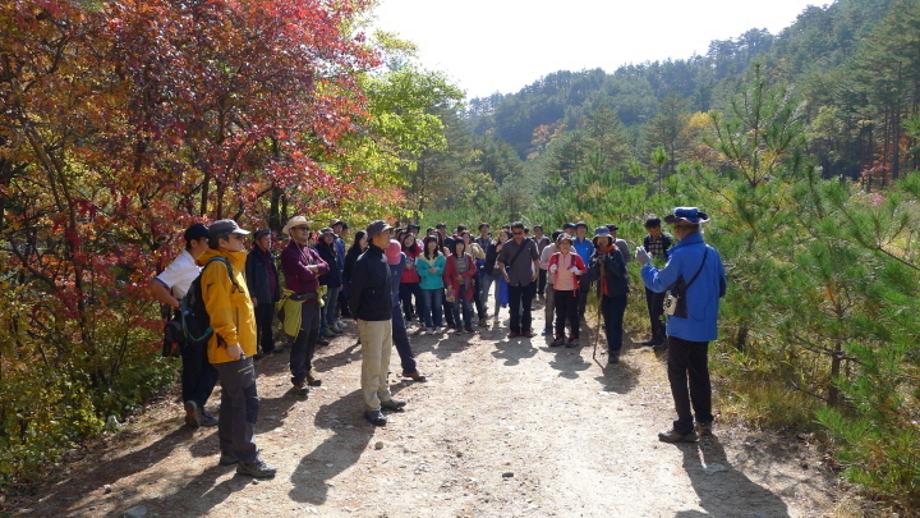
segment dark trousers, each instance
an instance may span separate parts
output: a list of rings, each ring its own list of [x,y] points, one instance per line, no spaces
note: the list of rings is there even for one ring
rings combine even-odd
[[[477,274],[474,278],[474,295],[473,300],[478,318],[481,321],[486,318],[486,301],[482,296],[481,290],[482,282],[482,277],[483,275],[481,271],[477,271]]]
[[[265,304],[258,304],[255,308],[255,312],[257,328],[258,346],[258,351],[262,353],[271,353],[275,349],[272,327],[275,304],[267,303]]]
[[[601,311],[602,310],[608,347],[608,351],[612,353],[618,353],[622,347],[623,331],[623,321],[628,299],[626,295],[614,297],[603,296]]]
[[[570,324],[570,338],[579,338],[580,324],[579,316],[577,311],[578,307],[579,291],[575,290],[559,291],[553,290],[555,313],[555,334],[556,338],[564,338],[566,320]]]
[[[447,299],[446,294],[444,289],[441,290],[442,296],[442,308],[445,319],[447,326],[453,328],[458,325],[454,320],[453,316],[453,312]]]
[[[189,344],[182,347],[181,352],[182,359],[181,372],[182,396],[183,401],[194,401],[202,411],[218,379],[218,373],[214,366],[208,362],[206,350],[207,343],[200,344]]]
[[[218,431],[221,452],[231,454],[244,463],[251,463],[257,460],[257,450],[253,438],[254,426],[257,420],[260,402],[257,394],[255,370],[252,357],[241,360],[219,364],[215,366],[218,373],[222,389]]]
[[[714,420],[711,411],[711,388],[708,367],[708,342],[695,342],[684,340],[673,336],[668,338],[668,376],[678,418],[674,423],[674,430],[685,435],[693,430],[693,418],[691,414],[691,402],[697,423],[710,423]]]
[[[421,295],[421,290],[418,283],[401,283],[399,287],[399,294],[405,321],[410,321],[420,314],[419,308]],[[414,305],[413,303],[414,296]]]
[[[547,271],[540,268],[537,289],[537,293],[542,297],[544,296],[547,282]]]
[[[663,313],[663,302],[665,297],[665,293],[657,293],[645,288],[647,304],[651,327],[651,336],[652,340],[664,343],[666,338],[665,325],[662,319]]]
[[[319,334],[321,316],[318,302],[302,304],[302,320],[300,330],[291,347],[290,362],[290,368],[292,375],[292,383],[297,384],[301,383],[312,368],[312,362]]]
[[[417,368],[406,327],[401,310],[398,304],[392,309],[392,334],[393,342],[399,355],[403,372],[408,373],[415,373]]]
[[[577,308],[577,314],[580,319],[584,319],[586,311],[589,288],[587,285],[587,282],[583,282],[582,290],[581,288],[578,293]]]
[[[532,282],[524,286],[508,286],[510,311],[510,328],[512,332],[519,333],[531,331],[532,313],[532,304],[536,289],[536,283]]]
[[[467,300],[463,292],[464,288],[461,288],[458,298],[453,302],[449,304],[455,324],[457,329],[461,329],[464,325],[466,330],[472,330],[472,316],[473,304],[471,300]]]

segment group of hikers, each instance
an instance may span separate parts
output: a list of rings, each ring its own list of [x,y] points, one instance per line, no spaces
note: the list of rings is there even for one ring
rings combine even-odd
[[[694,207],[678,207],[664,219],[673,228],[673,236],[662,231],[662,219],[652,216],[644,222],[648,233],[633,257],[626,241],[617,237],[617,225],[598,226],[589,239],[587,223],[567,223],[547,236],[539,224],[530,229],[519,221],[503,226],[494,236],[488,223],[479,224],[476,237],[462,224],[449,233],[444,223],[420,233],[419,225],[393,226],[379,219],[353,234],[351,247],[346,249],[347,223],[339,219],[316,233],[314,224],[304,216],[291,217],[280,233],[288,240],[276,261],[271,230],[253,232],[250,251],[244,242],[251,233],[229,219],[191,226],[184,232],[185,250],[149,283],[152,296],[173,310],[172,322],[181,327],[194,318],[194,301],[200,300],[209,328],[200,340],[190,339],[187,329],[178,349],[182,359],[182,397],[189,426],[218,426],[221,465],[236,465],[239,474],[262,478],[274,477],[275,469],[261,460],[252,437],[259,409],[254,360],[289,348],[292,391],[300,396],[321,383],[311,368],[315,351],[346,330],[343,319],[354,318],[362,354],[361,381],[365,420],[378,427],[387,424],[386,412],[403,412],[406,402],[392,398],[387,381],[393,345],[400,356],[403,377],[424,383],[412,351],[410,334],[471,334],[489,325],[488,299],[494,285],[493,325],[498,326],[501,309],[509,310],[509,340],[533,338],[533,299],[543,300],[546,324],[542,332],[551,347],[577,348],[591,290],[595,290],[607,340],[608,365],[618,364],[623,340],[623,319],[630,289],[627,265],[634,259],[640,264],[651,326],[650,338],[641,344],[668,350],[668,374],[678,418],[670,429],[658,435],[665,442],[696,441],[699,433],[711,434],[711,394],[707,358],[708,343],[715,339],[719,300],[726,292],[725,272],[718,252],[703,241],[701,227],[710,218]],[[222,386],[219,416],[215,418],[204,407],[217,381]],[[278,346],[272,331],[277,317],[288,339]]]

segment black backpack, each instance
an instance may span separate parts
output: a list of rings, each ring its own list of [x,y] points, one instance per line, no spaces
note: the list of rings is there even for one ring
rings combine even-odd
[[[213,333],[210,323],[210,318],[205,307],[200,283],[201,277],[207,267],[214,262],[219,262],[225,265],[230,280],[236,288],[240,289],[233,275],[232,265],[224,257],[213,257],[204,265],[199,275],[192,283],[187,293],[182,299],[176,316],[167,323],[166,336],[164,343],[164,355],[173,356],[182,348],[192,345],[205,344]],[[167,347],[166,342],[169,342],[171,346]],[[167,353],[168,348],[171,354]]]

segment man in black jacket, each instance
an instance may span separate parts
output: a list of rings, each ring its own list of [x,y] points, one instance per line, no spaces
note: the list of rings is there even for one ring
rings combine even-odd
[[[406,402],[394,400],[389,392],[387,376],[392,348],[392,303],[390,295],[390,270],[384,254],[390,240],[392,227],[379,220],[369,224],[366,230],[369,247],[357,260],[351,272],[350,307],[357,324],[362,350],[362,367],[361,386],[365,404],[365,418],[377,427],[387,424],[381,409],[401,411]]]
[[[674,239],[669,235],[662,232],[660,218],[653,216],[647,219],[645,224],[648,234],[643,241],[643,248],[660,267],[667,261],[667,255]],[[645,291],[650,323],[651,334],[650,338],[640,344],[656,347],[665,346],[665,325],[663,321],[663,304],[665,293],[655,293],[646,287]]]
[[[255,310],[257,329],[259,355],[273,353],[275,348],[272,330],[272,324],[274,316],[274,308],[280,297],[277,268],[272,250],[272,239],[270,229],[261,229],[254,233],[254,245],[252,251],[247,255],[246,268],[246,275],[247,285]]]

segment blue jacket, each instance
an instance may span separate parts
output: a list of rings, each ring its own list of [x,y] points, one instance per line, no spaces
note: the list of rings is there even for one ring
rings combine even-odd
[[[416,263],[417,271],[420,277],[420,288],[425,290],[440,289],[444,289],[443,274],[446,263],[446,259],[444,255],[439,253],[434,260],[427,260],[424,255],[419,255],[416,259]],[[438,271],[434,273],[427,272],[429,268],[434,268]]]
[[[594,253],[595,248],[591,239],[586,238],[581,241],[576,237],[573,242],[573,246],[575,250],[582,259],[586,265],[590,264],[590,261]]]
[[[669,289],[681,276],[688,283],[700,267],[707,246],[709,252],[699,276],[690,287],[686,296],[688,319],[671,316],[667,318],[667,334],[684,340],[700,342],[716,340],[717,336],[717,323],[719,307],[719,299],[725,294],[726,284],[725,272],[720,255],[713,247],[706,245],[701,234],[697,233],[686,237],[670,249],[668,263],[660,270],[647,263],[641,270],[643,282],[652,292],[661,293]]]
[[[344,271],[345,260],[346,256],[346,245],[345,240],[337,236],[334,242],[337,259],[337,264],[340,270]]]

